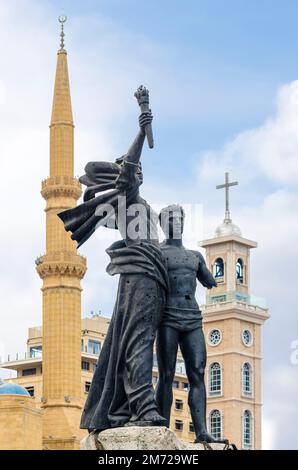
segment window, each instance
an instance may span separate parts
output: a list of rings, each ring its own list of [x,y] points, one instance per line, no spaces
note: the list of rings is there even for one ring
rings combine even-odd
[[[175,430],[178,431],[182,431],[183,429],[183,421],[181,420],[175,420]]]
[[[22,374],[23,376],[36,375],[36,368],[32,368],[30,369],[24,369],[22,372]]]
[[[252,333],[248,330],[246,328],[242,333],[242,340],[245,346],[251,346],[253,341]]]
[[[245,410],[243,416],[243,447],[246,448],[251,448],[252,446],[252,418],[251,413],[249,410]]]
[[[154,376],[152,376],[152,382],[155,386],[156,385],[158,381],[158,377]]]
[[[210,365],[209,374],[209,395],[220,395],[222,391],[222,376],[221,367],[219,363],[215,362]]]
[[[187,382],[183,382],[182,385],[184,391],[188,391],[189,389],[189,384]]]
[[[215,261],[213,268],[213,274],[216,279],[223,278],[224,276],[224,262],[222,258],[217,258]]]
[[[34,387],[32,386],[28,386],[30,387],[25,387],[31,397],[34,397]]]
[[[244,395],[251,395],[252,393],[252,372],[251,365],[248,363],[244,363],[242,371],[242,391]]]
[[[84,352],[84,341],[85,340],[81,339],[81,351]]]
[[[186,373],[185,364],[183,360],[177,359],[176,368],[176,373],[186,375]]]
[[[87,372],[90,368],[90,366],[89,362],[85,361],[83,361],[82,360],[81,365],[82,370],[87,370]]]
[[[242,259],[239,258],[236,264],[236,278],[239,283],[243,284],[243,271],[244,273],[243,263]]]
[[[173,381],[173,385],[172,383],[173,388],[177,388],[175,389],[179,388],[179,382],[177,381]]]
[[[189,431],[190,433],[194,433],[195,432],[193,423],[191,421],[189,424]]]
[[[218,329],[214,329],[210,331],[208,337],[209,344],[212,346],[216,346],[221,342],[222,336],[221,331]]]
[[[221,430],[222,426],[221,414],[219,410],[213,410],[210,414],[210,432],[214,439],[221,439],[221,434],[222,434]]]
[[[41,358],[42,356],[42,346],[40,345],[38,346],[36,346],[30,347],[30,358]]]
[[[175,401],[175,409],[178,410],[182,410],[183,408],[183,400],[177,399]]]
[[[101,343],[97,341],[93,340],[88,340],[88,353],[90,354],[99,355],[101,347]]]
[[[91,387],[91,383],[89,382],[85,382],[85,393],[89,393],[90,387]]]

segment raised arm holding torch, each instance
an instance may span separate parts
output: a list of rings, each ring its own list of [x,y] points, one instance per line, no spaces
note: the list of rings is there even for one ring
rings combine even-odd
[[[149,92],[147,88],[142,85],[141,85],[135,93],[134,95],[136,98],[140,107],[142,115],[144,113],[150,113],[151,115],[151,111],[149,107]],[[154,143],[151,123],[150,123],[146,125],[145,130],[146,135],[149,147],[149,148],[153,148],[154,147]]]

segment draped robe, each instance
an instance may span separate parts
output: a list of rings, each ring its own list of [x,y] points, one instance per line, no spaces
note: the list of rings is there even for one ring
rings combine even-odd
[[[149,238],[133,240],[126,237],[122,240],[114,243],[106,250],[111,259],[106,271],[111,275],[120,274],[117,296],[111,322],[97,364],[81,420],[81,428],[102,430],[123,425],[129,421],[136,423],[146,419],[149,414],[158,416],[152,383],[153,347],[157,328],[160,323],[168,284],[167,271],[157,238]],[[147,226],[149,236],[152,225],[157,234],[156,221],[152,216],[153,212],[147,202],[140,197],[139,192],[140,180],[136,179],[133,186],[127,180],[127,187],[120,191],[116,186],[116,180],[122,168],[116,163],[102,162],[89,162],[85,169],[86,174],[79,179],[87,188],[84,194],[84,202],[76,207],[57,214],[63,222],[66,230],[72,233],[71,238],[77,241],[79,247],[90,237],[98,226],[109,226],[115,222],[114,228],[118,227],[118,196],[124,196],[127,210],[134,203],[144,204],[146,216],[142,221]],[[99,212],[97,207],[106,204],[107,210]]]

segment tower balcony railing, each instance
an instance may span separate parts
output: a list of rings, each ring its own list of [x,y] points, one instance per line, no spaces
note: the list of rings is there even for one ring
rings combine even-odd
[[[206,295],[206,306],[207,308],[215,304],[222,304],[227,303],[236,302],[248,305],[248,306],[255,307],[263,309],[267,309],[268,307],[264,298],[252,295],[248,295],[240,292],[234,291],[230,291],[215,295]]]
[[[26,353],[18,354],[20,353],[12,354],[8,354],[4,356],[0,356],[0,368],[4,368],[13,366],[13,364],[30,363],[34,363],[39,364],[42,360],[42,353],[37,354],[31,353],[31,354],[24,352]]]

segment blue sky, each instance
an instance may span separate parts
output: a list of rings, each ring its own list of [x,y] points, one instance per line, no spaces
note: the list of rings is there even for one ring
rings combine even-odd
[[[0,254],[5,269],[0,271],[0,286],[8,294],[0,299],[0,345],[0,355],[24,350],[28,326],[41,324],[41,307],[40,282],[34,270],[34,258],[44,251],[44,202],[40,195],[40,181],[48,175],[48,133],[57,50],[59,42],[58,14],[66,14],[68,18],[65,28],[75,125],[75,171],[79,176],[89,160],[113,159],[126,151],[137,129],[137,106],[132,94],[141,82],[150,89],[155,145],[154,150],[144,149],[143,159],[144,177],[143,193],[150,203],[160,204],[176,202],[200,204],[204,212],[197,233],[188,234],[187,245],[196,249],[198,239],[211,237],[224,215],[223,193],[215,190],[215,185],[223,182],[225,170],[241,183],[231,194],[232,217],[246,237],[259,241],[259,248],[252,253],[252,292],[266,298],[272,316],[264,328],[264,438],[268,447],[297,448],[294,425],[297,420],[298,367],[290,362],[291,342],[298,339],[298,324],[295,300],[297,288],[293,268],[298,262],[297,242],[298,232],[297,202],[298,149],[298,3],[294,0],[199,0],[195,1],[157,0],[60,1],[12,0],[0,3],[0,44],[4,45],[0,70],[0,170],[3,175],[0,208],[7,229],[1,232]],[[83,312],[100,309],[107,316],[112,310],[117,280],[108,278],[104,270],[108,259],[103,249],[111,242],[111,234],[100,232],[80,249],[88,259],[88,271],[83,282]],[[18,218],[10,217],[17,210]]]

